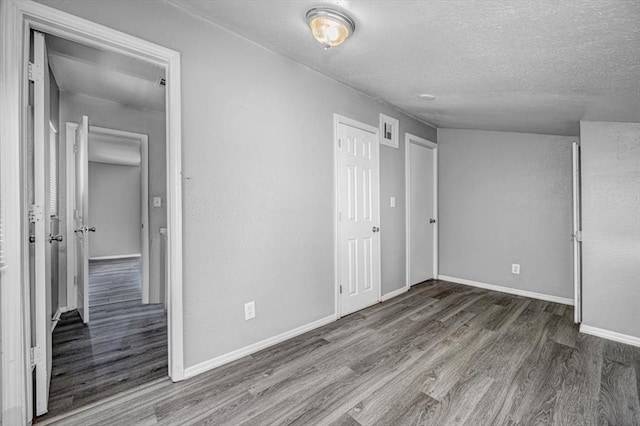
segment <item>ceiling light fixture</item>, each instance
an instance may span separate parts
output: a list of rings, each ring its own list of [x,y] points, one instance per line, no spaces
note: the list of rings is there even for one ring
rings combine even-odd
[[[435,100],[435,96],[430,94],[424,93],[422,94],[420,94],[417,96],[424,100]]]
[[[315,39],[322,44],[325,49],[337,46],[343,43],[355,30],[355,24],[353,20],[343,13],[327,8],[313,8],[308,11],[306,15],[306,21],[310,28]]]

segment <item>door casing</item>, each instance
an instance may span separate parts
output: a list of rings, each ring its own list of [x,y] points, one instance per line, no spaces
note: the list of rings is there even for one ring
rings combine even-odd
[[[408,291],[411,285],[410,275],[411,271],[411,198],[410,172],[411,156],[410,144],[416,144],[433,150],[433,167],[434,179],[433,198],[433,218],[437,221],[434,223],[433,242],[433,268],[434,278],[438,279],[438,228],[439,224],[438,211],[438,148],[437,144],[426,139],[407,133],[405,135],[405,210],[406,220],[405,224],[406,240],[406,271],[405,286]]]
[[[335,318],[341,318],[340,288],[339,269],[339,198],[338,183],[339,179],[338,162],[339,137],[338,130],[339,125],[343,124],[357,128],[374,134],[377,143],[379,140],[379,128],[366,124],[338,114],[334,114],[333,118],[334,138],[334,147],[333,151],[334,157],[334,282]],[[379,276],[381,277],[381,251],[380,249],[376,260]],[[377,292],[378,292],[377,300],[381,301],[381,280],[379,280]],[[377,173],[378,178],[376,184],[379,192],[380,186],[380,173]],[[377,167],[380,171],[380,155],[378,155],[378,162]],[[381,208],[378,204],[377,209]]]
[[[0,140],[0,205],[4,230],[3,251],[5,255],[0,298],[2,369],[0,392],[2,399],[2,420],[8,424],[26,424],[32,421],[32,394],[29,351],[31,344],[28,325],[30,312],[27,210],[25,196],[24,138],[26,134],[26,102],[28,98],[27,70],[30,31],[35,30],[74,41],[103,50],[114,51],[165,67],[167,118],[167,221],[169,250],[168,279],[169,306],[168,311],[168,336],[169,376],[174,381],[184,380],[182,261],[182,209],[180,53],[130,35],[32,1],[16,0],[0,1],[0,86],[4,94],[0,99]]]
[[[142,304],[149,304],[149,298],[150,254],[149,247],[149,220],[148,143],[148,136],[145,134],[95,126],[90,126],[89,134],[95,134],[115,136],[140,142],[141,165],[141,222],[142,226],[141,235],[142,291]],[[73,219],[72,215],[67,215],[67,271],[75,271],[75,259],[73,255],[75,250],[73,227]],[[74,155],[73,148],[78,123],[66,122],[66,143],[65,150],[68,165],[73,163]],[[67,310],[76,309],[74,275],[67,274]],[[67,165],[66,189],[68,195],[75,192],[75,170]],[[74,200],[67,196],[66,204],[67,212],[73,211]]]

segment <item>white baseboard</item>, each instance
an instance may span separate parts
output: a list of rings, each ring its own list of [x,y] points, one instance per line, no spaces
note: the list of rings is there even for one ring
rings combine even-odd
[[[383,302],[398,296],[408,291],[410,287],[405,286],[398,289],[390,292],[386,294],[381,297],[380,301]]]
[[[134,253],[132,254],[115,255],[105,256],[101,256],[89,257],[89,260],[112,260],[119,259],[132,258],[141,257],[141,253]]]
[[[574,302],[573,299],[544,294],[519,289],[478,282],[470,280],[452,277],[443,275],[439,275],[437,279],[477,287],[490,290],[527,297],[557,303],[573,306]]]
[[[325,325],[337,320],[337,316],[333,314],[329,316],[288,331],[245,347],[239,349],[184,369],[184,378],[187,379],[215,368],[231,362],[261,350]]]
[[[591,335],[626,344],[638,347],[640,347],[640,337],[635,337],[628,335],[607,330],[583,324],[581,324],[579,331],[582,333]]]

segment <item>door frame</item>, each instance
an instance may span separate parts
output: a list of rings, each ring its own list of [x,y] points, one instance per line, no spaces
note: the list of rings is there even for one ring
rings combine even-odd
[[[23,196],[25,189],[24,147],[23,138],[26,133],[27,68],[30,30],[36,30],[105,50],[114,51],[165,67],[166,72],[167,208],[169,255],[169,276],[168,341],[169,375],[172,381],[184,380],[183,327],[182,216],[182,171],[180,53],[156,44],[32,1],[22,0],[4,0],[0,4],[0,83],[3,93],[0,103],[0,140],[0,203],[5,235],[3,243],[5,267],[0,288],[0,315],[2,351],[2,382],[0,387],[3,422],[7,424],[26,424],[32,420],[32,394],[30,364],[30,314],[28,234],[26,219],[27,206]]]
[[[334,140],[333,143],[333,159],[334,183],[333,187],[334,195],[334,311],[335,320],[342,316],[341,310],[339,268],[340,263],[339,254],[339,197],[338,184],[339,180],[338,161],[339,144],[338,127],[341,123],[374,134],[375,140],[379,145],[379,128],[358,121],[338,114],[334,112],[333,119]],[[377,261],[378,265],[378,273],[380,277],[377,290],[378,294],[377,298],[380,303],[382,296],[382,282],[381,265],[382,239],[380,234],[380,248]],[[379,219],[381,214],[380,203],[380,151],[379,149],[377,166],[378,170],[376,185],[378,189],[378,205]]]
[[[95,134],[115,136],[140,142],[141,166],[141,263],[142,304],[149,304],[150,255],[149,248],[149,219],[148,144],[148,135],[139,133],[95,126],[90,126],[89,135]],[[75,169],[69,166],[74,164],[74,148],[76,131],[78,127],[78,123],[66,122],[66,137],[65,154],[67,162],[66,194],[75,194]],[[75,241],[73,229],[73,219],[72,215],[67,214],[67,271],[75,271]],[[67,310],[71,310],[76,308],[74,275],[67,273]],[[67,212],[73,211],[74,198],[67,196],[66,201]]]
[[[405,288],[408,290],[411,286],[410,274],[411,268],[411,195],[411,186],[410,182],[411,172],[410,166],[411,162],[411,155],[410,144],[412,143],[433,150],[433,159],[434,187],[433,189],[434,205],[433,218],[437,221],[434,223],[433,244],[433,265],[434,279],[438,279],[438,229],[439,225],[438,212],[438,146],[436,143],[409,133],[405,133],[405,214],[406,220],[405,224],[406,244],[406,265]]]
[[[582,322],[582,243],[581,210],[581,153],[579,141],[572,144],[572,220],[573,271],[574,297],[574,323],[579,324]]]

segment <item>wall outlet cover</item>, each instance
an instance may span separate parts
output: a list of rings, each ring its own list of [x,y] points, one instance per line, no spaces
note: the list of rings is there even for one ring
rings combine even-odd
[[[153,206],[156,207],[161,207],[162,205],[162,201],[161,197],[153,197]]]
[[[518,264],[514,263],[513,265],[512,263],[512,274],[520,274],[520,264]]]
[[[244,307],[245,311],[245,320],[249,320],[255,318],[255,301],[250,301],[252,302],[245,303]]]
[[[394,197],[390,197],[390,207],[393,208],[396,206],[396,198]]]

